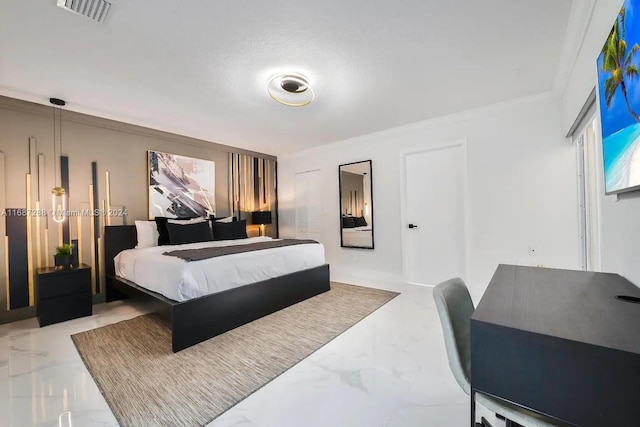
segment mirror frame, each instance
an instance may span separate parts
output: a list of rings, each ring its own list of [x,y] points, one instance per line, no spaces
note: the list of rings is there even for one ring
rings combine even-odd
[[[372,160],[368,160],[358,161],[339,165],[338,169],[339,181],[339,208],[340,238],[340,243],[341,247],[346,248],[366,249],[373,250],[375,247],[374,231],[373,186],[372,164]],[[355,165],[355,164],[368,163],[369,167],[370,191],[370,204],[371,202],[370,211],[371,233],[371,246],[359,246],[345,245],[343,231],[343,213],[342,180],[342,170],[344,166]]]

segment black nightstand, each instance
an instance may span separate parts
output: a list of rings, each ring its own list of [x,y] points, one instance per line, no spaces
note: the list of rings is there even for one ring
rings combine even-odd
[[[67,268],[54,267],[40,268],[36,269],[35,300],[37,315],[40,326],[44,326],[80,317],[92,315],[91,267],[83,264],[77,267]]]

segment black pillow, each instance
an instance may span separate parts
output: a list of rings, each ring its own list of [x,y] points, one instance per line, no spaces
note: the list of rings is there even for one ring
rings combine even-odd
[[[159,235],[158,240],[158,244],[159,246],[171,244],[169,235],[167,227],[168,219],[179,221],[188,221],[194,218],[175,218],[159,217],[155,217],[154,219],[156,223],[157,230]]]
[[[354,220],[354,226],[357,227],[367,226],[368,225],[364,217],[355,217]]]
[[[157,230],[159,235],[158,240],[158,246],[165,245],[170,245],[170,240],[167,228],[167,219],[169,218],[163,217],[155,217],[154,219],[156,223]]]
[[[246,220],[241,220],[229,223],[225,223],[213,221],[212,223],[213,231],[213,236],[214,240],[230,240],[247,238],[246,227]]]
[[[345,228],[354,228],[355,226],[355,222],[353,217],[345,216],[343,216],[342,221],[342,227]]]
[[[194,243],[212,241],[211,230],[207,221],[203,222],[182,225],[180,224],[167,223],[166,225],[171,245]]]

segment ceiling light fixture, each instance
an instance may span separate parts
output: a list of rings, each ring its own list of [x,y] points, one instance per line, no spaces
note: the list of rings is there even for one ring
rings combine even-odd
[[[306,77],[297,73],[291,73],[274,76],[267,85],[267,90],[272,99],[279,103],[289,106],[298,107],[307,105],[313,101],[314,97],[314,93]]]

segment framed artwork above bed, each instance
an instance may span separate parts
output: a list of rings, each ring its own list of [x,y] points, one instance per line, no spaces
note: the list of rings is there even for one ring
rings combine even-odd
[[[209,215],[215,215],[215,162],[178,155],[148,150],[148,184],[149,220],[158,216],[178,218],[205,217]]]

